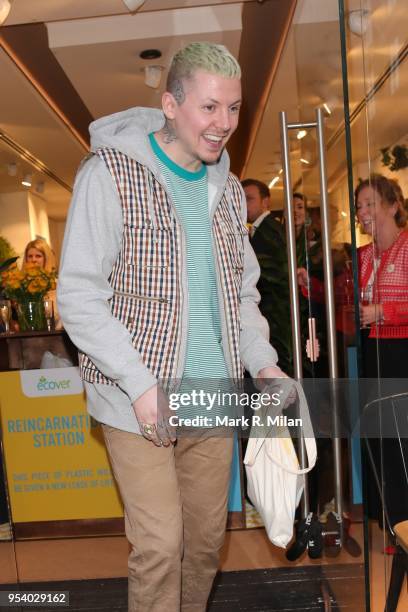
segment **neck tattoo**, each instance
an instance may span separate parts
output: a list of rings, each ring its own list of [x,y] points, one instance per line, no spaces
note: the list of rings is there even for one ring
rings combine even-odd
[[[173,127],[167,119],[166,120],[165,124],[162,129],[162,133],[164,144],[168,144],[177,140],[177,135]]]

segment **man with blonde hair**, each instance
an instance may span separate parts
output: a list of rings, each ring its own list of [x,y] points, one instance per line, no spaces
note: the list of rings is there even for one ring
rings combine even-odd
[[[233,437],[215,435],[212,428],[197,436],[184,436],[169,425],[167,391],[177,379],[242,379],[244,367],[258,379],[284,375],[276,366],[277,354],[267,341],[267,324],[259,312],[256,286],[259,270],[247,238],[245,200],[239,181],[230,172],[225,145],[237,126],[241,101],[240,68],[234,57],[221,45],[200,42],[188,45],[174,56],[160,110],[136,108],[97,120],[90,127],[93,156],[79,169],[64,242],[59,288],[59,304],[66,329],[80,351],[80,367],[87,394],[89,412],[101,422],[112,467],[124,503],[126,534],[131,545],[129,560],[129,610],[141,612],[204,612],[218,563],[219,553],[224,539]]]

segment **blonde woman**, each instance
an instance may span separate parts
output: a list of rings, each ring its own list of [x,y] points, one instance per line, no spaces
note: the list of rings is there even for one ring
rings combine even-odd
[[[24,270],[27,264],[39,266],[47,272],[51,272],[57,268],[56,261],[56,257],[52,249],[44,239],[39,238],[29,242],[26,246],[24,253],[22,268]],[[45,298],[52,300],[53,304],[54,312],[55,328],[61,330],[62,326],[57,307],[56,294],[56,290],[50,290]]]

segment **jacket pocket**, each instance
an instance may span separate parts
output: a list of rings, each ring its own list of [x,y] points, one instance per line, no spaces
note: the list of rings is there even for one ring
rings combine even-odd
[[[123,240],[123,252],[124,260],[127,265],[136,266],[144,268],[159,269],[168,268],[173,258],[173,232],[168,229],[157,227],[153,228],[149,223],[142,226],[124,225]]]

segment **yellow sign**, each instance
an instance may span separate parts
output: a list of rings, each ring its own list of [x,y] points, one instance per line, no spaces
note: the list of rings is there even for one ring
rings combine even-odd
[[[0,408],[3,443],[13,522],[25,522],[123,517],[123,509],[110,468],[100,425],[91,418],[86,411],[84,394],[76,367],[55,369],[0,373]]]

